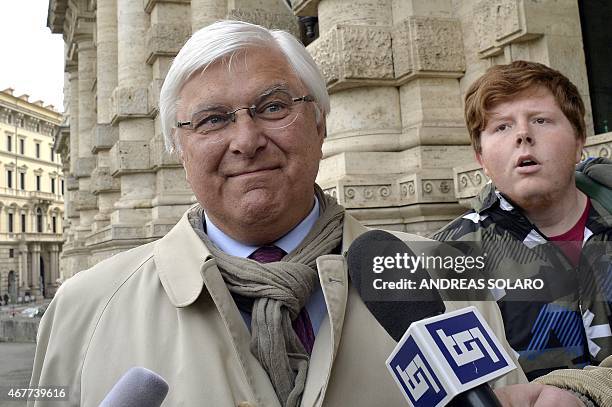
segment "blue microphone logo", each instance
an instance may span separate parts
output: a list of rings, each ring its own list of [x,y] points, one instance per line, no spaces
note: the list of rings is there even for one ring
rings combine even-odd
[[[446,397],[447,393],[436,376],[430,365],[412,337],[409,336],[398,352],[389,363],[396,380],[402,388],[406,396],[415,407],[435,406]]]
[[[508,366],[506,360],[477,317],[473,312],[468,312],[453,317],[430,323],[425,325],[429,333],[453,370],[460,383],[465,384]]]

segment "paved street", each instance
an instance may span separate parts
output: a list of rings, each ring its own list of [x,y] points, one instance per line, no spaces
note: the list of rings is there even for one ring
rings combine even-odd
[[[22,387],[27,387],[30,378],[35,350],[35,343],[18,343],[0,342],[0,387],[5,388],[5,386],[14,385]],[[0,396],[0,407],[18,407],[25,406],[26,402],[7,401],[5,396]]]

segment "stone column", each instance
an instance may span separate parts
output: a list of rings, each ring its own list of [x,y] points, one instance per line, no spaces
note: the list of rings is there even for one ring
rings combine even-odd
[[[365,224],[418,233],[427,233],[447,222],[462,210],[454,201],[452,186],[452,161],[461,162],[470,152],[464,145],[450,151],[448,144],[465,144],[467,139],[461,122],[458,78],[464,70],[460,24],[450,18],[450,0],[427,3],[409,0],[363,0],[358,5],[346,0],[306,0],[294,3],[294,11],[299,15],[318,15],[320,37],[307,47],[323,71],[331,99],[331,112],[327,120],[327,138],[323,147],[324,155],[317,181]]]
[[[177,155],[166,152],[158,115],[155,120],[155,135],[150,139],[152,164],[156,172],[156,195],[152,202],[152,219],[146,226],[146,237],[161,237],[172,227],[192,202],[193,194],[186,181],[184,171]],[[150,27],[147,34],[147,63],[152,67],[152,80],[149,88],[151,104],[150,108],[157,113],[161,86],[166,75],[173,58],[191,34],[190,26],[185,26],[184,22],[190,18],[190,8],[188,4],[175,4],[174,2],[157,0],[152,3],[149,10],[150,16]]]
[[[69,226],[64,231],[65,241],[62,254],[62,260],[65,269],[70,271],[64,276],[64,280],[79,271],[78,266],[80,262],[78,254],[84,242],[75,240],[76,228],[79,226],[80,218],[76,205],[78,195],[79,185],[77,178],[74,176],[76,169],[76,163],[79,155],[79,144],[78,140],[79,128],[79,101],[78,68],[75,62],[67,61],[66,70],[69,79],[67,96],[68,94],[67,113],[69,122],[70,138],[69,142],[70,156],[68,171],[64,173],[65,183],[65,217]],[[34,212],[32,207],[30,219],[35,223]]]
[[[111,174],[120,179],[121,197],[114,205],[115,209],[111,216],[111,232],[106,236],[118,246],[127,247],[142,244],[145,232],[143,227],[151,218],[151,202],[155,193],[155,174],[151,171],[150,148],[149,142],[154,133],[154,126],[149,105],[149,87],[151,80],[151,69],[146,63],[146,32],[148,24],[148,17],[141,2],[129,0],[117,0],[118,16],[118,86],[113,92],[113,125],[118,124],[119,138],[110,151]],[[114,239],[120,235],[123,240]]]
[[[25,291],[31,289],[31,284],[30,271],[28,267],[28,256],[29,256],[27,244],[23,243],[19,245],[18,282],[19,291],[20,295]]]
[[[79,188],[77,192],[75,205],[80,217],[79,225],[75,228],[76,232],[76,239],[84,243],[87,236],[91,231],[91,226],[94,215],[98,212],[96,196],[92,194],[90,187],[92,171],[95,165],[95,158],[92,154],[92,130],[95,124],[95,99],[92,89],[95,79],[96,51],[91,37],[87,36],[77,43],[78,55],[78,72],[79,76],[78,87],[78,127],[78,154],[75,158],[74,175],[78,179]]]
[[[113,114],[111,95],[117,84],[117,0],[98,0],[97,5],[96,26],[97,30],[96,41],[97,59],[97,123],[93,130],[93,142],[92,151],[96,158],[96,166],[92,173],[91,189],[93,194],[97,195],[99,212],[94,216],[92,227],[94,235],[110,224],[110,215],[114,209],[114,203],[119,199],[120,185],[119,179],[111,177],[110,164],[110,150],[118,139],[118,127],[111,125]],[[91,247],[93,251],[96,247]]]
[[[37,298],[42,297],[42,290],[40,278],[41,265],[40,262],[40,253],[41,249],[39,244],[32,244],[30,254],[31,258],[30,265],[31,265],[30,274],[32,279],[31,290],[31,295]]]
[[[59,272],[59,245],[55,244],[51,244],[49,247],[49,266],[48,264],[50,280],[47,283],[48,296],[54,296],[56,291],[57,291],[58,285],[57,281],[60,277]]]

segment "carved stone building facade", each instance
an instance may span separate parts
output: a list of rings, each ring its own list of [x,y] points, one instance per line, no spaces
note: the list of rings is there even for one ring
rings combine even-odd
[[[587,105],[590,148],[597,150],[597,155],[611,155],[612,133],[599,129],[594,137],[589,81],[583,46],[580,4],[575,0],[94,0],[50,0],[48,24],[54,33],[63,33],[66,45],[66,109],[69,124],[63,128],[55,143],[63,155],[67,177],[65,244],[60,263],[63,279],[115,253],[163,236],[194,201],[177,157],[165,152],[157,113],[158,93],[172,58],[192,31],[223,18],[239,19],[304,35],[297,17],[318,17],[317,38],[307,46],[324,74],[331,97],[331,112],[327,120],[327,135],[318,183],[365,224],[423,234],[432,232],[465,210],[461,205],[485,182],[473,158],[463,118],[462,98],[468,85],[491,65],[521,59],[542,62],[565,73],[578,86]]]
[[[15,96],[13,89],[9,88],[0,92],[0,297],[3,303],[8,299],[13,303],[53,296],[59,284],[59,256],[62,246],[62,237],[64,181],[60,157],[53,149],[54,138],[63,116],[50,105],[44,105],[42,101],[30,101],[28,95]]]

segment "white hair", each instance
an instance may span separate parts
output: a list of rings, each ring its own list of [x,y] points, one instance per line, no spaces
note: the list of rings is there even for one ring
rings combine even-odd
[[[325,118],[331,108],[325,82],[315,62],[303,45],[293,36],[285,31],[268,29],[258,25],[239,21],[226,20],[217,22],[195,32],[181,49],[174,60],[165,78],[160,94],[159,111],[162,129],[166,148],[169,152],[180,151],[180,147],[173,136],[173,129],[177,121],[176,114],[180,91],[185,82],[196,72],[202,69],[206,69],[209,65],[238,50],[254,46],[278,49],[286,58],[289,65],[295,72],[314,99],[317,106],[317,121]]]

